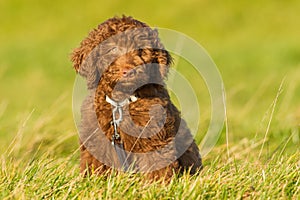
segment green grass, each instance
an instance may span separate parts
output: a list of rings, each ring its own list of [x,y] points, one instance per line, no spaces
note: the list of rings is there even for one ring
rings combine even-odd
[[[282,155],[282,152],[272,154],[272,156],[261,161],[252,152],[257,150],[257,144],[245,139],[235,146],[231,146],[232,153],[229,159],[226,155],[226,148],[222,147],[216,148],[213,153],[206,158],[204,163],[205,167],[200,173],[193,176],[185,175],[173,179],[170,184],[166,184],[157,182],[151,183],[147,182],[143,177],[137,174],[111,174],[106,177],[99,177],[93,176],[85,178],[81,177],[73,155],[62,158],[62,156],[53,156],[48,154],[36,155],[22,160],[7,156],[1,157],[1,177],[0,181],[1,191],[0,197],[4,198],[49,199],[47,198],[64,199],[89,199],[93,198],[116,199],[177,199],[230,198],[234,199],[249,198],[275,199],[279,198],[294,199],[299,198],[300,165],[299,160],[299,152],[292,155]],[[236,157],[232,154],[238,154]]]
[[[15,0],[0,1],[0,174],[0,199],[73,199],[88,199],[100,197],[107,199],[228,199],[300,199],[300,32],[299,1],[232,1],[198,1],[194,0],[180,1],[159,1],[143,2],[136,0],[105,3],[94,0],[87,2],[66,0],[45,2],[34,0],[23,1]],[[70,53],[94,26],[110,17],[123,14],[131,15],[153,26],[173,29],[187,34],[204,46],[219,68],[225,84],[227,101],[228,137],[228,147],[226,143],[226,127],[212,152],[203,158],[204,170],[192,177],[185,175],[174,178],[169,185],[158,183],[148,183],[142,176],[127,174],[84,178],[79,175],[79,158],[77,132],[72,113],[72,92],[75,75],[69,60]],[[210,106],[209,97],[204,82],[194,78],[193,71],[187,69],[188,64],[181,60],[177,68],[195,85],[201,110],[201,125],[198,135],[205,133],[210,117]]]

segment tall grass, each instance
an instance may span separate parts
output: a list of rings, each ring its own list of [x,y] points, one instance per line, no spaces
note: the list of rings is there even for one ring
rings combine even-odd
[[[225,146],[216,147],[210,155],[204,159],[204,169],[200,172],[191,177],[187,174],[173,178],[171,183],[167,184],[159,182],[149,183],[142,175],[136,174],[117,174],[113,173],[106,176],[99,177],[95,176],[83,177],[79,175],[78,163],[78,156],[76,149],[68,155],[62,156],[57,149],[56,144],[42,144],[29,154],[20,153],[12,145],[9,150],[10,154],[3,154],[0,159],[1,164],[0,179],[0,199],[46,199],[50,198],[59,199],[95,199],[99,198],[108,199],[204,199],[209,198],[222,199],[226,198],[241,199],[276,199],[280,198],[293,199],[299,198],[300,192],[300,172],[299,151],[289,155],[282,154],[278,152],[273,153],[270,157],[262,159],[257,158],[261,142],[254,143],[251,140],[245,139],[238,143],[230,146],[230,158],[227,155]],[[53,138],[54,142],[59,140]],[[27,146],[25,143],[21,146]]]

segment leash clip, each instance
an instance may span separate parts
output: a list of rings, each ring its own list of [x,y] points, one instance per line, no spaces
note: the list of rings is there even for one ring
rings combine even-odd
[[[114,134],[112,136],[112,143],[113,147],[115,144],[115,140],[121,139],[120,138],[120,134],[118,132],[117,128],[120,124],[123,119],[123,111],[122,107],[126,105],[127,104],[129,104],[129,100],[127,99],[121,102],[117,102],[111,99],[107,96],[106,97],[106,101],[112,105],[114,107],[112,111],[113,119],[112,123],[114,127]],[[120,114],[119,115],[118,120],[116,117],[116,113]]]

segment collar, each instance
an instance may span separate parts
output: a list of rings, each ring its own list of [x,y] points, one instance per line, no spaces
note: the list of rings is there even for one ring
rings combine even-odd
[[[122,101],[121,102],[115,101],[108,96],[106,94],[106,101],[110,104],[115,107],[122,107],[131,102],[135,102],[139,99],[134,95],[131,95],[129,98],[125,99]]]

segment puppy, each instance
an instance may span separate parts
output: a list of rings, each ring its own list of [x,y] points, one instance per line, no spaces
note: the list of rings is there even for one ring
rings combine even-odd
[[[129,17],[124,16],[120,18],[116,17],[109,19],[90,32],[87,38],[82,41],[79,47],[72,52],[72,60],[75,70],[86,79],[89,94],[84,101],[81,108],[80,140],[81,146],[81,172],[88,173],[105,174],[113,168],[125,171],[144,172],[150,179],[155,180],[162,178],[169,181],[174,173],[178,173],[188,169],[191,175],[202,168],[202,163],[198,148],[185,122],[181,117],[178,110],[171,101],[164,82],[173,59],[160,41],[157,30],[152,29],[144,23]]]

